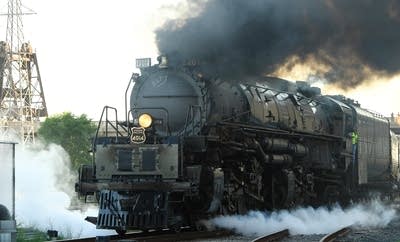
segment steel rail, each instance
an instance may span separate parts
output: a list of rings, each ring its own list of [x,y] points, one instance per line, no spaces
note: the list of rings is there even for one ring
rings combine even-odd
[[[102,236],[85,238],[62,240],[57,240],[54,242],[93,242],[100,241],[104,242],[125,241],[131,239],[135,241],[157,242],[160,241],[174,241],[189,240],[205,238],[215,238],[228,236],[233,234],[232,232],[223,230],[211,231],[189,231],[176,233],[172,231],[168,230],[166,231],[142,232],[133,233],[129,233],[125,235],[118,235]]]
[[[251,241],[254,242],[265,242],[278,241],[283,239],[289,236],[289,231],[288,229],[284,229],[284,230],[278,232],[263,236],[257,238]]]
[[[180,241],[195,240],[199,239],[216,238],[224,237],[232,235],[233,233],[229,231],[194,231],[190,232],[185,232],[155,236],[138,238],[135,238],[135,241],[140,242],[138,241],[149,242],[163,242]]]
[[[345,227],[343,228],[338,230],[332,233],[328,234],[321,239],[320,242],[331,242],[336,240],[337,238],[342,237],[348,234],[351,230],[351,228],[349,227]]]

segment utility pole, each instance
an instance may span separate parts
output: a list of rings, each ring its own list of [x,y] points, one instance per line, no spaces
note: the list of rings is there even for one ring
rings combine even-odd
[[[22,5],[20,0],[8,0],[8,13],[2,15],[7,15],[7,20],[6,41],[0,41],[0,136],[7,137],[17,135],[23,143],[35,143],[35,132],[40,124],[40,118],[48,117],[47,110],[37,58],[37,56],[29,42],[25,42],[23,32],[22,15],[35,14],[33,13],[23,13],[21,10]]]

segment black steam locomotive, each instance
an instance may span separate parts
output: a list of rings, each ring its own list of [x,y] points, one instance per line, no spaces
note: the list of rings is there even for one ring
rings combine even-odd
[[[398,139],[390,132],[388,120],[380,115],[361,108],[359,104],[342,96],[322,96],[319,89],[302,82],[295,83],[272,77],[250,77],[240,80],[227,80],[208,76],[196,62],[173,66],[168,64],[166,57],[162,55],[159,64],[151,66],[148,59],[136,60],[141,70],[141,75],[134,74],[130,82],[134,84],[130,97],[130,108],[126,110],[126,121],[118,122],[116,109],[109,107],[104,108],[102,118],[106,128],[102,135],[98,131],[93,141],[93,165],[82,167],[76,189],[81,196],[95,195],[99,204],[99,213],[95,221],[97,228],[112,229],[122,232],[128,229],[149,229],[172,228],[179,230],[182,226],[195,225],[197,221],[221,214],[244,213],[251,209],[276,209],[305,204],[323,204],[335,201],[347,201],[359,197],[369,191],[377,190],[390,195],[399,181]],[[351,132],[358,134],[358,140],[352,141]],[[130,86],[124,95],[126,104]]]

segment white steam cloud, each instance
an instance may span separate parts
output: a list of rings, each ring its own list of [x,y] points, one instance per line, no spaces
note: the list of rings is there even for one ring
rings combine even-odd
[[[257,211],[252,211],[245,215],[225,216],[217,217],[211,220],[211,223],[217,227],[229,229],[246,236],[261,236],[279,231],[285,229],[289,229],[290,234],[294,235],[299,234],[325,234],[333,232],[341,228],[352,225],[358,227],[366,228],[377,227],[385,227],[392,220],[396,217],[396,210],[388,206],[383,204],[379,201],[375,200],[365,204],[357,204],[343,210],[339,205],[329,209],[324,207],[316,208],[309,207],[305,208],[299,208],[292,210],[285,210],[269,213]]]
[[[46,146],[37,144],[29,146],[17,145],[16,150],[16,215],[17,223],[24,227],[34,227],[42,231],[46,231],[50,229],[59,231],[62,236],[71,238],[110,234],[111,231],[96,230],[95,225],[83,220],[87,216],[97,216],[97,209],[88,209],[85,214],[79,211],[72,211],[68,209],[70,205],[70,195],[74,193],[73,186],[76,179],[69,169],[70,160],[68,155],[62,147],[54,144]]]

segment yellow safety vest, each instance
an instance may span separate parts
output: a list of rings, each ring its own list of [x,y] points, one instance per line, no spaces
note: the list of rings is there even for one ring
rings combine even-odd
[[[357,144],[358,142],[358,134],[356,132],[352,132],[351,136],[352,138],[352,144]]]

